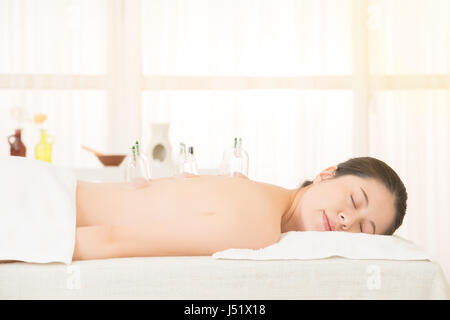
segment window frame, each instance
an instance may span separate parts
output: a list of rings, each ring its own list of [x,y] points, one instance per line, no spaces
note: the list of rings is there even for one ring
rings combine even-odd
[[[141,0],[118,0],[109,2],[108,23],[110,32],[108,42],[108,70],[106,75],[13,74],[0,74],[0,89],[43,89],[106,90],[108,99],[107,142],[109,149],[126,149],[131,141],[142,138],[142,91],[147,90],[215,90],[271,89],[291,88],[309,90],[351,90],[353,95],[353,149],[353,156],[367,155],[370,151],[370,114],[373,98],[377,91],[415,89],[447,89],[450,85],[450,74],[377,75],[371,75],[369,69],[368,17],[370,10],[367,0],[352,0],[352,74],[339,76],[260,77],[222,76],[205,77],[201,76],[157,76],[143,75],[142,70],[141,17]]]

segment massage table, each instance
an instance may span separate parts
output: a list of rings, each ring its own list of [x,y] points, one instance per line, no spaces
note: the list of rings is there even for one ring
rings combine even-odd
[[[147,299],[194,300],[198,299],[247,300],[259,299],[263,300],[292,299],[449,299],[448,287],[444,275],[438,263],[427,261],[355,260],[337,257],[313,260],[278,260],[266,261],[214,259],[210,256],[196,256],[180,257],[155,257],[108,259],[84,261],[75,261],[68,265],[57,263],[42,264],[15,262],[11,263],[0,263],[0,299]]]
[[[216,259],[212,256],[177,256],[173,257],[148,257],[73,261],[69,264],[53,263],[0,262],[0,299],[188,299],[233,299],[368,299],[449,299],[450,295],[446,278],[439,264],[433,261],[367,259],[363,260],[335,256],[321,259],[287,260]],[[76,175],[82,180],[113,181],[122,179],[121,168],[104,168],[95,170],[75,170]],[[202,171],[208,173],[213,171]]]

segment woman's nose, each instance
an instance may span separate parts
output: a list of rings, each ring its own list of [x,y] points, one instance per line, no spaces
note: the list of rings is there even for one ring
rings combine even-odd
[[[343,212],[341,212],[338,214],[338,218],[342,228],[343,229],[345,230],[349,228],[350,224],[350,220],[348,216],[348,215]]]

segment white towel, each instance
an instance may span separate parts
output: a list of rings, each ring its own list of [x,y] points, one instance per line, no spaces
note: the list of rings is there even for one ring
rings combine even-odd
[[[276,260],[295,259],[302,260],[321,259],[329,257],[336,256],[352,259],[376,259],[399,260],[432,260],[426,253],[412,242],[397,236],[372,235],[361,233],[337,232],[318,232],[314,231],[302,232],[290,231],[281,235],[280,241],[270,246],[256,250],[248,249],[228,249],[214,253],[212,257],[216,259],[271,260]]]
[[[15,260],[38,263],[61,262],[71,264],[75,243],[76,219],[76,178],[72,171],[46,162],[29,158],[17,157],[0,157],[0,260]]]

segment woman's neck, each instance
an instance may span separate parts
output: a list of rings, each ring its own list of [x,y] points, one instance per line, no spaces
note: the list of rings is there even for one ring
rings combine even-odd
[[[282,215],[281,224],[281,232],[284,233],[290,231],[302,231],[303,229],[301,218],[301,213],[298,206],[304,194],[309,187],[309,186],[306,187],[290,190],[290,205],[288,210]]]

